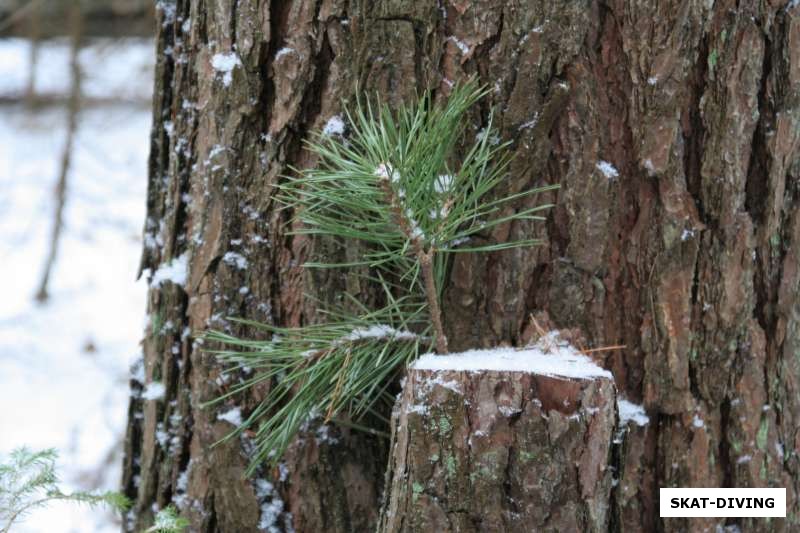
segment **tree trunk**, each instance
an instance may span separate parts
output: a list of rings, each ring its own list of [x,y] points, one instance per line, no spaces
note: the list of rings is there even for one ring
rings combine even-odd
[[[790,531],[800,523],[800,304],[800,214],[798,196],[800,117],[800,4],[779,0],[771,3],[618,1],[528,2],[449,0],[441,2],[342,1],[182,0],[158,3],[158,60],[143,269],[162,274],[150,288],[141,382],[135,382],[128,430],[123,488],[137,502],[129,524],[137,528],[150,523],[154,508],[176,501],[195,531],[293,530],[298,531],[370,531],[376,524],[388,449],[386,440],[340,429],[321,430],[301,440],[279,470],[244,479],[249,439],[212,445],[233,428],[217,416],[223,409],[201,407],[232,385],[219,379],[220,366],[189,335],[211,326],[254,337],[260,333],[224,321],[229,315],[289,326],[314,321],[315,311],[304,290],[330,301],[344,290],[368,302],[372,289],[349,277],[329,272],[307,276],[300,267],[312,252],[357,257],[358,249],[316,245],[286,232],[287,212],[278,210],[271,195],[282,174],[315,164],[301,144],[311,131],[322,127],[358,89],[397,102],[428,88],[445,95],[450,84],[474,74],[493,89],[473,118],[477,134],[494,105],[503,140],[511,140],[516,157],[506,186],[510,191],[559,182],[561,189],[532,201],[557,203],[546,222],[519,223],[491,235],[496,242],[535,235],[546,241],[540,248],[456,257],[442,307],[451,350],[520,343],[528,314],[545,309],[558,326],[579,328],[592,346],[625,344],[626,350],[602,353],[622,395],[645,406],[651,423],[632,428],[611,455],[618,482],[611,493],[611,531],[702,531],[735,524],[748,531]],[[787,519],[658,519],[658,486],[787,487]],[[264,395],[236,399],[246,414]],[[163,279],[186,260],[187,275]]]
[[[63,214],[67,199],[68,181],[75,142],[77,134],[82,95],[82,79],[83,75],[79,59],[83,36],[83,25],[80,4],[74,4],[69,11],[69,24],[71,37],[70,58],[70,70],[71,80],[70,89],[67,105],[67,127],[58,176],[54,190],[54,212],[50,240],[42,274],[35,298],[40,303],[46,303],[49,298],[49,288],[50,278],[56,263],[63,225]],[[35,57],[31,57],[31,78],[36,67]],[[35,98],[35,93],[28,91],[28,102],[32,103]],[[38,43],[32,41],[31,45],[34,49],[38,47]],[[29,88],[33,89],[33,81]]]

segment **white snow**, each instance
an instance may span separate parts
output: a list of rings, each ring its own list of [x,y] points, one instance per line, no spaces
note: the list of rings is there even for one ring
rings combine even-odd
[[[513,407],[505,405],[500,405],[502,406],[498,406],[498,411],[505,417],[511,417],[521,412],[520,408]]]
[[[425,416],[428,414],[428,406],[423,404],[419,404],[417,405],[408,405],[406,409],[406,413],[413,413]]]
[[[459,394],[463,394],[459,383],[454,380],[450,380],[446,381],[440,376],[436,376],[430,379],[429,379],[423,383],[429,389],[436,385],[443,387],[452,391]]]
[[[450,191],[453,185],[454,179],[453,175],[439,175],[434,182],[434,188],[437,193],[441,194]]]
[[[595,364],[592,360],[567,343],[560,340],[556,332],[552,332],[534,346],[523,349],[506,347],[484,350],[472,350],[457,354],[441,355],[430,353],[421,356],[413,365],[414,369],[441,371],[513,371],[533,373],[557,377],[579,379],[612,378],[611,373]]]
[[[172,259],[166,263],[162,263],[153,275],[150,281],[151,287],[157,287],[168,281],[179,286],[185,286],[187,280],[188,270],[188,251],[177,257]]]
[[[392,181],[394,183],[398,183],[400,180],[400,176],[399,172],[393,169],[389,163],[380,163],[377,167],[374,173],[379,178]]]
[[[411,232],[411,236],[417,239],[424,238],[425,234],[418,223],[412,210],[409,207],[405,212],[406,218],[410,227]]]
[[[774,446],[776,452],[779,458],[783,459],[784,457],[785,449],[784,451],[784,446],[780,442],[776,442]]]
[[[0,403],[14,408],[0,409],[0,454],[24,444],[34,449],[54,447],[61,453],[58,463],[64,491],[119,489],[121,442],[127,419],[130,362],[140,354],[141,325],[146,303],[146,280],[136,281],[144,223],[151,111],[144,106],[127,104],[85,107],[81,112],[69,179],[63,231],[51,280],[49,301],[42,306],[33,300],[47,251],[54,207],[53,193],[66,131],[66,113],[53,105],[33,112],[20,105],[2,105],[0,128],[0,279],[4,279],[0,310]],[[85,88],[94,97],[149,98],[153,75],[134,60],[137,53],[122,43],[103,49],[104,58],[87,68]],[[18,533],[90,531],[97,533],[119,532],[108,512],[61,502],[32,513],[14,532]],[[11,98],[24,85],[27,50],[16,40],[0,40],[0,95]],[[37,89],[42,95],[65,91],[68,85],[66,54],[46,52],[37,68]],[[153,41],[142,40],[141,54],[152,64]],[[54,51],[58,43],[47,41],[43,46]],[[24,65],[18,73],[13,65]]]
[[[535,127],[538,122],[538,113],[535,113],[533,118],[531,120],[524,123],[519,126],[518,131],[523,131],[521,130],[529,129]]]
[[[235,407],[225,412],[217,414],[217,419],[220,420],[225,421],[237,427],[242,425],[243,421],[241,412],[241,408]]]
[[[145,386],[145,388],[142,394],[142,398],[146,400],[160,400],[164,398],[165,392],[165,386],[160,382],[151,382]]]
[[[718,524],[714,533],[742,533],[741,528],[735,524],[730,525],[722,526]]]
[[[162,449],[167,449],[167,444],[169,440],[169,435],[163,428],[163,424],[159,423],[155,432],[155,436],[156,440],[159,444]]]
[[[618,170],[610,163],[603,160],[601,160],[596,163],[596,167],[606,178],[611,179],[618,178],[619,174]]]
[[[236,67],[241,66],[241,62],[238,56],[235,52],[229,52],[225,53],[218,53],[211,57],[211,64],[217,73],[222,75],[222,81],[225,87],[230,86],[232,79],[232,72]]]
[[[283,47],[276,53],[275,58],[276,61],[285,56],[292,53],[296,54],[297,53],[295,49],[288,47]]]
[[[270,533],[279,533],[282,531],[293,532],[291,521],[291,513],[284,513],[284,503],[280,498],[272,483],[264,479],[257,479],[255,482],[255,490],[257,498],[261,502],[259,522],[257,527],[261,531],[266,531]],[[281,515],[284,515],[283,529],[280,522]]]
[[[649,422],[649,418],[646,414],[643,406],[635,404],[619,396],[617,402],[620,424],[621,426],[625,426],[628,422],[632,422],[639,426],[646,426]]]
[[[501,140],[497,134],[491,130],[487,130],[486,128],[482,128],[476,135],[476,141],[483,142],[487,135],[491,136],[487,139],[486,139],[489,144],[494,145],[498,145]]]
[[[315,434],[315,440],[317,444],[334,444],[338,443],[338,439],[331,433],[331,429],[332,429],[330,424],[322,424],[317,427]]]
[[[208,154],[208,158],[205,163],[206,165],[210,163],[210,161],[218,155],[225,152],[226,149],[223,145],[215,144],[211,149]]]
[[[449,36],[447,40],[453,42],[459,49],[464,56],[470,52],[471,48],[468,44],[460,40],[453,36]]]
[[[336,135],[341,136],[344,134],[345,129],[345,125],[340,115],[334,115],[328,120],[323,129],[323,134],[328,136],[332,136]]]
[[[190,459],[185,469],[178,476],[176,484],[176,494],[173,495],[173,502],[175,503],[179,510],[183,510],[187,508],[189,503],[189,499],[186,493],[188,489],[189,479],[191,467],[194,459]]]
[[[417,334],[404,330],[398,330],[386,325],[375,325],[367,327],[355,329],[333,341],[332,345],[340,345],[348,342],[366,339],[383,339],[390,338],[402,340],[412,340],[418,338]],[[304,356],[308,357],[318,353],[318,350],[312,349],[303,353]],[[277,334],[273,338],[273,343],[277,343],[282,340]]]
[[[462,238],[458,238],[451,241],[447,244],[447,248],[454,248],[460,245],[470,241],[472,239],[469,237],[460,237]]]
[[[397,188],[397,196],[401,199],[405,199],[406,195],[405,189],[400,185],[401,179],[401,174],[388,163],[380,163],[376,168],[373,174],[383,180],[390,180]],[[410,208],[406,208],[405,213],[406,219],[410,228],[411,236],[416,239],[424,238],[425,235],[413,212]]]
[[[135,381],[141,384],[145,384],[145,373],[143,357],[141,353],[134,362],[130,365],[130,378]]]
[[[345,341],[374,338],[393,338],[403,340],[412,340],[417,338],[417,334],[404,330],[398,330],[386,325],[375,325],[365,328],[357,328],[341,338]]]
[[[236,252],[228,252],[223,256],[222,260],[229,265],[234,266],[242,270],[246,269],[248,265],[248,262],[246,258],[240,254]]]

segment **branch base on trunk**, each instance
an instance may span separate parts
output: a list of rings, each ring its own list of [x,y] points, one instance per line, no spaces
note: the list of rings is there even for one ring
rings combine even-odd
[[[612,473],[608,466],[616,422],[616,391],[611,375],[565,343],[549,346],[544,350],[539,347],[521,350],[507,348],[443,356],[425,355],[411,367],[393,413],[391,454],[379,532],[440,531],[606,531],[609,520]]]

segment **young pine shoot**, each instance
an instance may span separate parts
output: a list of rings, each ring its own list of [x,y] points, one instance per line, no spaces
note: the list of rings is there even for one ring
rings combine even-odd
[[[255,370],[254,376],[222,397],[217,402],[266,380],[276,381],[264,401],[229,438],[248,428],[255,428],[257,452],[250,472],[263,461],[277,462],[300,430],[316,415],[357,427],[367,414],[375,415],[377,402],[394,400],[386,390],[412,360],[427,352],[448,353],[448,342],[443,326],[441,298],[453,254],[497,251],[538,244],[536,238],[492,243],[487,237],[495,226],[531,219],[543,220],[538,213],[551,205],[531,205],[528,197],[555,187],[534,188],[503,195],[500,186],[508,176],[510,158],[507,143],[496,143],[491,114],[483,132],[470,144],[467,112],[487,92],[472,81],[456,87],[444,102],[435,104],[430,95],[393,112],[389,106],[357,101],[354,108],[345,112],[350,131],[347,137],[317,134],[306,146],[320,161],[315,169],[297,172],[281,186],[277,199],[294,212],[300,228],[296,233],[322,238],[360,241],[365,253],[359,261],[344,263],[305,263],[307,268],[339,268],[357,271],[382,288],[384,303],[377,311],[361,307],[359,313],[323,309],[328,321],[296,328],[285,328],[240,321],[271,334],[271,341],[247,340],[212,331],[206,336],[228,348],[214,352],[221,361],[234,365],[229,370],[248,368]]]

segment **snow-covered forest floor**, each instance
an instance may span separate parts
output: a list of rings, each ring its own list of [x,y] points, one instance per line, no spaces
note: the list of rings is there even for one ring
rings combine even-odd
[[[67,113],[63,106],[49,105],[34,109],[13,101],[24,95],[29,76],[29,42],[19,39],[0,40],[0,102],[0,123],[0,355],[0,455],[22,445],[37,449],[55,447],[61,455],[59,463],[64,489],[118,489],[121,449],[126,420],[129,364],[138,355],[145,305],[146,283],[136,280],[145,207],[146,169],[151,118],[149,106],[154,50],[148,39],[94,40],[79,55],[84,75],[84,97],[105,103],[81,109],[68,180],[63,230],[49,288],[50,298],[44,305],[33,300],[45,263],[54,217],[56,184],[66,132]],[[15,532],[119,531],[111,515],[66,503],[33,513]],[[68,42],[51,40],[41,47],[35,78],[36,93],[51,99],[65,96],[70,84]]]

